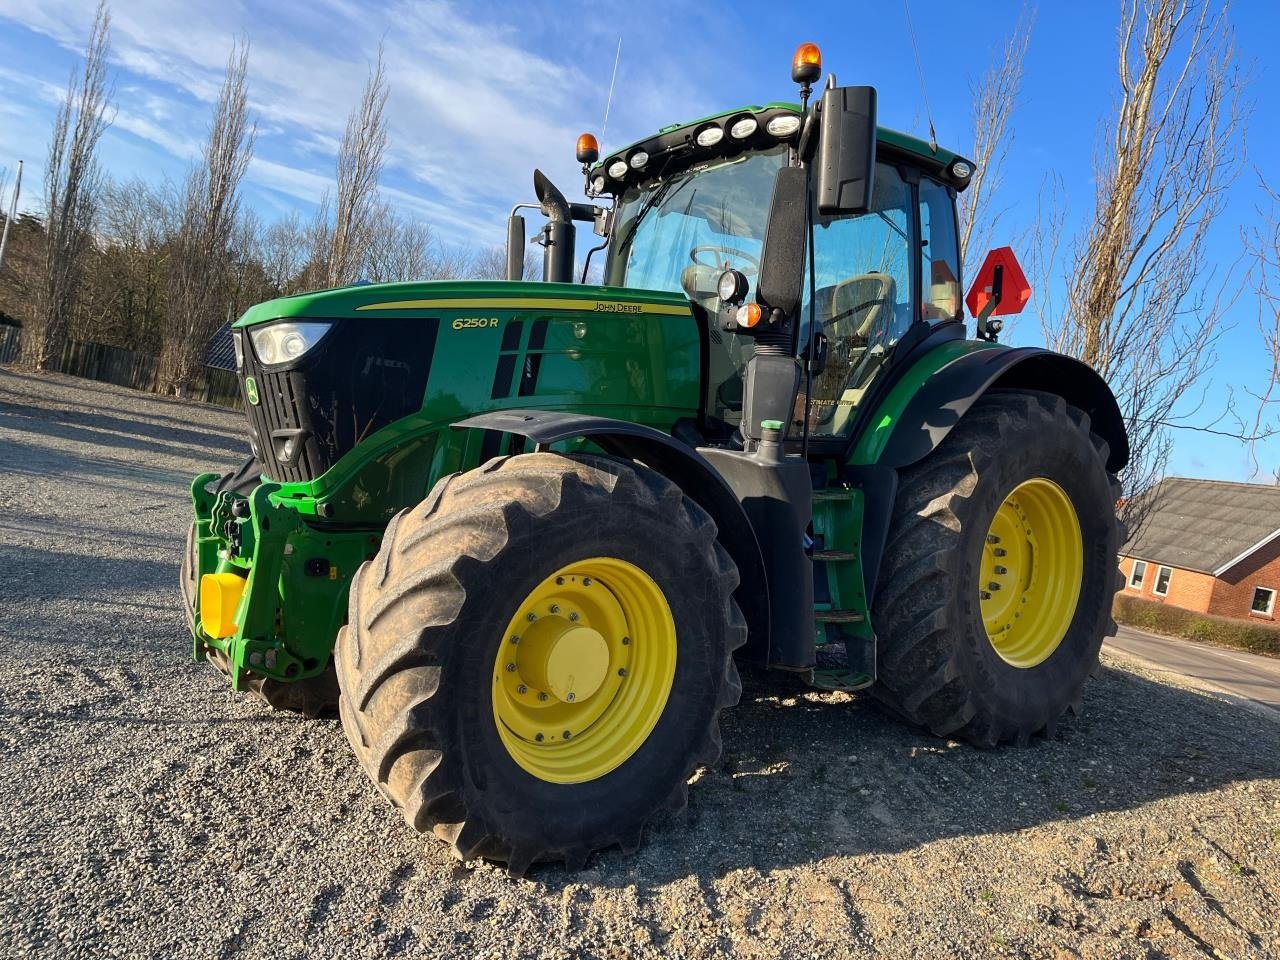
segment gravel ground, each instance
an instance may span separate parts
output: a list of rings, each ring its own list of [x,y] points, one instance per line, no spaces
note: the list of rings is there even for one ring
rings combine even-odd
[[[336,721],[304,721],[230,692],[212,668],[191,662],[175,585],[191,475],[230,466],[245,454],[238,414],[87,382],[0,370],[0,820],[0,956],[91,957],[848,957],[1274,957],[1280,954],[1280,722],[1114,663],[1088,686],[1085,715],[1051,742],[985,752],[923,736],[884,716],[866,697],[816,694],[769,676],[746,675],[743,704],[726,719],[724,760],[700,775],[687,812],[655,823],[638,855],[604,852],[579,874],[546,867],[517,882],[489,863],[458,864],[436,840],[415,836],[363,778]]]

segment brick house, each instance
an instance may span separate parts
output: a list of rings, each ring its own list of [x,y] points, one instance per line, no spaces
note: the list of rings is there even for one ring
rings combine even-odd
[[[1157,488],[1154,509],[1122,550],[1121,568],[1126,580],[1122,593],[1195,611],[1230,617],[1275,620],[1280,613],[1280,486],[1167,477]]]

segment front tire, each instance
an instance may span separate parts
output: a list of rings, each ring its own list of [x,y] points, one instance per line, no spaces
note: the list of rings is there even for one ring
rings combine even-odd
[[[1114,507],[1120,488],[1106,470],[1107,445],[1090,431],[1089,416],[1052,394],[1007,390],[984,395],[928,458],[902,473],[873,613],[880,632],[879,678],[873,693],[895,712],[941,736],[960,738],[986,747],[1007,741],[1025,743],[1035,734],[1052,735],[1064,710],[1081,710],[1083,685],[1097,664],[1102,640],[1116,629],[1110,611],[1119,580],[1116,559],[1120,535]]]
[[[505,458],[441,481],[424,503],[392,519],[378,556],[359,570],[352,585],[349,620],[335,646],[344,729],[365,771],[417,831],[434,831],[463,859],[482,857],[506,862],[513,875],[537,861],[562,860],[572,869],[582,865],[593,851],[617,845],[633,850],[652,815],[685,806],[688,778],[720,756],[719,716],[742,692],[732,654],[746,639],[745,622],[731,596],[739,578],[708,515],[665,478],[645,468],[607,458],[537,453]]]

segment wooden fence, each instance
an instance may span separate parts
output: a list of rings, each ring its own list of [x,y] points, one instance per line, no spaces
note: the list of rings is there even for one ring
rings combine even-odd
[[[57,369],[64,374],[152,392],[157,389],[157,358],[131,350],[92,342],[68,341],[63,352]],[[192,387],[189,398],[237,409],[242,406],[238,377],[234,372],[206,366],[203,376]],[[21,328],[0,325],[0,363],[14,363],[20,356]]]

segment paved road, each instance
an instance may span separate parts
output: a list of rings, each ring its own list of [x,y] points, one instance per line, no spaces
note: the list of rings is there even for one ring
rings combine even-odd
[[[1178,639],[1160,636],[1120,625],[1118,635],[1108,640],[1105,648],[1145,660],[1152,666],[1260,703],[1280,711],[1280,660]]]

